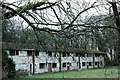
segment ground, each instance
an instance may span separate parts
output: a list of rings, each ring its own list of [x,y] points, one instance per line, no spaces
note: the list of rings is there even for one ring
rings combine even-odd
[[[50,73],[38,74],[35,75],[22,77],[23,78],[21,79],[26,78],[25,80],[28,78],[30,79],[31,78],[117,78],[118,76],[118,71],[117,67],[111,67],[107,68],[103,68],[95,69],[91,69],[87,70],[89,69],[77,71],[71,71],[57,72],[56,73],[54,72]]]

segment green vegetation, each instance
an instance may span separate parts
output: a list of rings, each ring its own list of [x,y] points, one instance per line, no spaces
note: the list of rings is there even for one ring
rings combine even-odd
[[[87,70],[86,68],[86,70],[74,71],[69,71],[59,72],[53,73],[55,72],[50,73],[38,74],[35,75],[22,77],[22,80],[24,80],[25,77],[25,80],[28,78],[30,79],[31,78],[117,78],[118,75],[117,70],[118,72],[117,67],[109,67],[111,68],[106,68],[92,69]]]
[[[5,78],[13,78],[15,75],[15,64],[12,59],[8,57],[8,54],[4,51],[2,51],[2,77]]]

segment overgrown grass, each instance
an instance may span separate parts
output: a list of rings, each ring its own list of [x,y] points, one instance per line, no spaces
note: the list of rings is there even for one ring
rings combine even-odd
[[[77,71],[69,71],[59,72],[53,73],[55,72],[50,73],[38,74],[30,76],[20,77],[23,78],[19,80],[26,80],[28,77],[29,79],[32,78],[117,78],[118,76],[118,71],[117,67],[110,67],[108,68],[103,68],[95,69],[91,69],[87,70],[89,69]],[[25,77],[26,79],[24,79]]]

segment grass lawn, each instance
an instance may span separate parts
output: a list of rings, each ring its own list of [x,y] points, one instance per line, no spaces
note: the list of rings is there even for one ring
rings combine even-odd
[[[66,71],[62,72],[58,72],[54,73],[55,72],[49,73],[39,74],[28,76],[22,77],[22,79],[19,80],[23,80],[23,78],[29,78],[29,79],[32,78],[117,78],[118,74],[118,70],[117,67],[110,67],[108,68],[103,68],[95,69],[91,69],[87,70],[89,69],[77,71],[68,71],[64,72]]]

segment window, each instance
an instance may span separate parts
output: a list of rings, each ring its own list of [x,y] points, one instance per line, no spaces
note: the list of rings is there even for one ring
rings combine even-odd
[[[85,57],[85,54],[81,54],[82,57]]]
[[[77,52],[75,56],[78,57],[78,53]]]
[[[45,63],[39,63],[39,69],[44,69],[45,67]]]
[[[89,57],[89,54],[88,53],[84,54],[87,56],[85,57]]]
[[[95,62],[95,65],[99,64],[97,63],[99,62]]]
[[[100,57],[100,54],[95,54],[95,57]]]
[[[100,65],[103,65],[102,61],[101,60]]]
[[[82,62],[82,66],[85,66],[86,65],[85,62]]]
[[[53,56],[56,57],[59,55],[56,53],[55,52]]]
[[[66,63],[63,63],[63,67],[66,67]]]
[[[67,57],[71,56],[70,55],[70,53],[67,53]]]
[[[17,49],[16,51],[16,55],[19,55],[19,51]]]
[[[15,56],[15,50],[10,50],[9,53],[11,56]]]
[[[57,68],[57,63],[52,63],[52,68]]]
[[[50,51],[48,51],[48,56],[51,57],[52,57],[52,52]]]
[[[32,50],[28,50],[27,53],[28,56],[32,56]]]
[[[66,53],[64,51],[62,54],[62,57],[66,57]]]
[[[89,62],[89,66],[93,65],[92,64],[92,62]]]
[[[90,56],[92,55],[87,53],[87,57],[92,57]]]
[[[39,55],[39,51],[37,49],[35,52],[35,56],[38,56]]]
[[[68,62],[67,65],[71,66],[71,63]]]
[[[92,54],[89,54],[89,57],[92,57]]]

